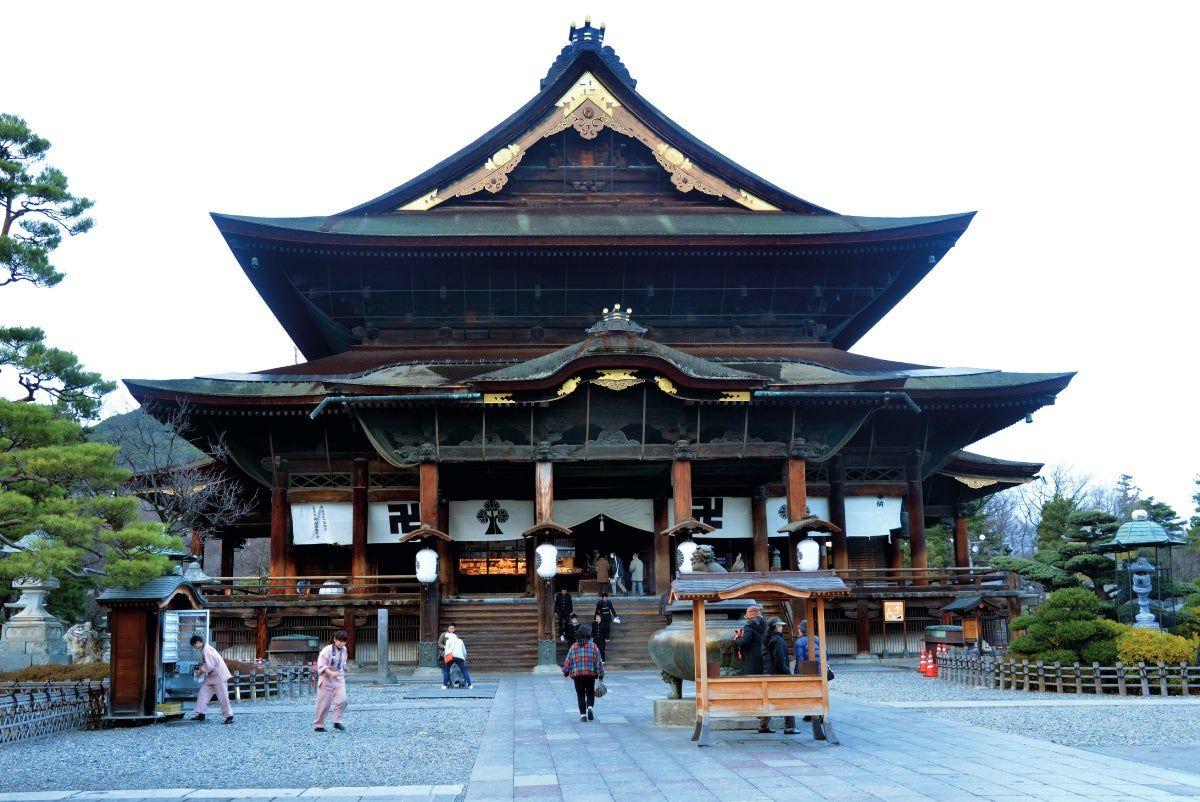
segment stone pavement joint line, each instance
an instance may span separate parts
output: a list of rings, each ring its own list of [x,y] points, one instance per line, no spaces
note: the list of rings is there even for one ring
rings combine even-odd
[[[96,791],[68,790],[33,792],[0,792],[0,802],[58,802],[62,800],[106,800],[110,802],[124,802],[128,800],[169,800],[173,802],[184,802],[206,800],[257,800],[261,802],[273,800],[338,799],[371,802],[400,799],[410,802],[429,800],[440,802],[451,802],[463,793],[464,785],[406,785],[402,786],[378,786],[276,789],[248,788],[200,789],[188,788],[162,789],[135,789]]]

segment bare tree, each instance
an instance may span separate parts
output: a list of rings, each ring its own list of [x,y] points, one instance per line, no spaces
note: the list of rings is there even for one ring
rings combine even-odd
[[[191,420],[190,408],[184,406],[159,408],[157,418],[146,411],[136,411],[105,432],[104,439],[120,448],[118,463],[133,472],[130,488],[164,524],[170,534],[182,536],[187,541],[194,536],[203,541],[254,512],[254,495],[225,467],[229,464],[228,453],[222,438],[205,437],[205,453],[198,450],[189,442],[187,435],[196,435]]]

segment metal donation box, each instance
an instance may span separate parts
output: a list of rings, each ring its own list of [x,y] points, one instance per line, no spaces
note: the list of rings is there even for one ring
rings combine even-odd
[[[924,637],[927,649],[934,650],[939,643],[958,647],[964,646],[964,635],[962,626],[946,625],[926,626]]]
[[[182,716],[182,704],[171,699],[195,694],[199,683],[190,676],[200,654],[186,642],[193,634],[208,635],[208,614],[203,601],[191,584],[178,575],[163,576],[135,589],[109,588],[96,599],[107,610],[111,639],[110,677],[107,722],[113,724],[144,724]]]

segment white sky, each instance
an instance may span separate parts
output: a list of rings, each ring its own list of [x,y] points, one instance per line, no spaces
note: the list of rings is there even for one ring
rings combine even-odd
[[[848,214],[908,216],[980,210],[970,229],[934,272],[853,350],[875,356],[941,365],[1080,373],[1056,405],[974,447],[995,456],[1065,463],[1107,482],[1123,471],[1187,517],[1194,473],[1200,472],[1196,314],[1200,281],[1194,244],[1200,212],[1197,99],[1199,6],[1194,3],[862,3],[713,4],[640,2],[404,3],[206,2],[205,4],[40,2],[9,23],[29,33],[5,37],[1,111],[19,114],[53,143],[51,162],[65,170],[75,190],[97,200],[95,231],[64,244],[56,258],[67,279],[55,289],[0,288],[0,321],[46,327],[51,340],[108,377],[168,378],[264,368],[293,362],[293,346],[242,274],[208,216],[209,211],[280,216],[334,213],[398,185],[469,142],[528,100],[566,39],[569,23],[591,13],[653,104],[729,157],[801,197]],[[108,405],[114,411],[133,404],[123,389]]]

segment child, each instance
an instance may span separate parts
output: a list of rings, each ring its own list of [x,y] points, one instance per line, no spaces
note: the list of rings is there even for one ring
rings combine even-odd
[[[314,732],[326,732],[324,724],[325,717],[332,707],[333,728],[342,732],[346,729],[340,721],[347,706],[347,697],[345,689],[345,679],[347,655],[346,646],[348,635],[345,630],[339,630],[333,633],[332,642],[320,652],[316,665],[318,683]]]

